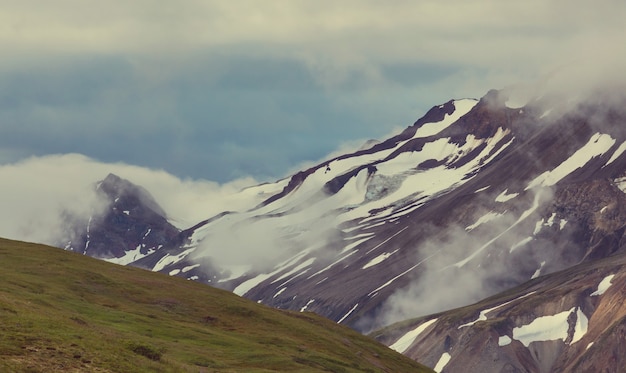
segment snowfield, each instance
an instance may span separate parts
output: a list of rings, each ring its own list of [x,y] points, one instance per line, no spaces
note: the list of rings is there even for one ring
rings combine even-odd
[[[566,341],[570,327],[568,320],[574,313],[576,316],[576,322],[574,327],[574,331],[570,344],[576,343],[586,334],[588,325],[588,319],[579,308],[573,307],[572,309],[559,313],[555,315],[538,317],[528,324],[513,329],[512,334],[512,339],[520,341],[525,347],[529,347],[530,343],[537,342],[559,340]]]
[[[424,332],[429,326],[437,322],[437,318],[430,320],[423,323],[414,329],[405,334],[396,341],[396,342],[389,346],[392,349],[400,353],[404,352],[410,347],[420,334]]]
[[[604,294],[609,288],[612,284],[611,280],[612,281],[615,275],[612,274],[604,278],[599,284],[597,290],[593,292],[590,296],[600,296]]]
[[[570,157],[551,171],[547,171],[540,175],[528,184],[526,190],[539,186],[550,186],[554,185],[571,173],[577,169],[581,168],[593,158],[605,154],[617,141],[607,134],[595,133],[589,140],[586,145],[579,149]]]

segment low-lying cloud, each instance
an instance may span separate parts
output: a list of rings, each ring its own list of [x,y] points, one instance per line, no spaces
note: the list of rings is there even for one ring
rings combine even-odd
[[[109,173],[113,173],[145,188],[150,192],[165,211],[172,222],[183,229],[221,212],[227,209],[249,208],[250,201],[232,197],[243,187],[255,184],[253,178],[243,179],[224,184],[201,180],[182,180],[164,171],[151,169],[119,163],[112,164],[100,162],[78,154],[67,154],[38,157],[33,157],[14,163],[0,166],[0,177],[3,181],[0,185],[0,237],[4,237],[50,244],[57,243],[62,233],[63,220],[65,212],[85,220],[105,207],[95,193],[95,183],[105,178]]]
[[[506,210],[498,217],[482,224],[470,231],[456,222],[448,226],[431,229],[426,238],[416,249],[419,257],[425,259],[416,271],[416,278],[407,286],[398,290],[386,300],[380,318],[373,323],[378,327],[404,320],[447,310],[479,301],[527,278],[522,275],[530,269],[535,270],[538,263],[555,254],[549,249],[536,249],[523,251],[523,261],[515,261],[511,254],[516,246],[533,235],[537,214],[552,200],[552,193],[548,187],[531,191],[531,192],[513,205],[508,205]],[[475,212],[472,221],[478,221],[480,217],[491,210]],[[493,196],[482,206],[493,206]],[[460,266],[468,258],[476,259]],[[538,251],[542,257],[534,257]],[[518,252],[525,249],[519,247]]]

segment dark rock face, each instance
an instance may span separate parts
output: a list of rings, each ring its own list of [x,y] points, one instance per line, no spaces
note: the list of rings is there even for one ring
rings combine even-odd
[[[76,241],[68,243],[67,249],[102,259],[109,259],[120,258],[132,251],[138,251],[136,255],[144,255],[170,245],[178,238],[180,231],[168,222],[165,213],[153,198],[145,189],[110,173],[105,179],[97,184],[97,192],[108,206],[102,214],[93,216],[86,223],[86,227],[76,227],[80,232]]]
[[[200,263],[185,260],[185,253],[189,251],[190,239],[194,232],[213,220],[208,219],[182,231],[168,221],[166,213],[159,205],[147,190],[113,174],[109,174],[106,178],[96,184],[96,192],[105,203],[106,207],[103,211],[94,214],[86,221],[78,220],[71,216],[67,216],[67,240],[59,245],[65,249],[124,265],[128,265],[170,273],[171,269],[167,264],[170,258],[179,258],[175,263],[183,268],[187,268],[184,272],[179,269],[171,274],[182,274],[188,278],[209,283],[221,272],[210,260],[205,260]],[[229,213],[225,212],[212,219],[217,219]]]

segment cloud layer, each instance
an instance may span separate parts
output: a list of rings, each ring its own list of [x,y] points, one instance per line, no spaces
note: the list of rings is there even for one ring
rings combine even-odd
[[[0,166],[0,207],[0,237],[31,241],[50,244],[57,243],[62,233],[62,214],[69,211],[75,216],[86,220],[106,206],[97,197],[95,191],[96,182],[105,178],[108,173],[114,173],[147,189],[166,212],[173,223],[184,229],[224,210],[236,210],[240,208],[248,208],[251,201],[233,197],[241,188],[254,184],[253,179],[243,179],[220,185],[212,182],[187,179],[182,180],[164,171],[145,168],[120,163],[110,164],[99,162],[81,155],[68,154],[39,157],[32,157],[16,163]]]
[[[263,180],[278,178],[303,161],[320,158],[345,141],[380,137],[396,127],[409,125],[429,108],[455,97],[480,97],[489,89],[551,77],[552,85],[571,92],[619,76],[624,60],[622,41],[626,5],[617,0],[511,2],[494,0],[431,2],[398,1],[391,4],[374,1],[239,1],[235,2],[188,0],[176,3],[147,1],[92,3],[75,0],[50,3],[4,0],[0,17],[0,47],[4,51],[0,67],[0,163],[12,162],[33,155],[81,153],[104,162],[122,162],[166,170],[174,175],[223,182],[250,175]]]

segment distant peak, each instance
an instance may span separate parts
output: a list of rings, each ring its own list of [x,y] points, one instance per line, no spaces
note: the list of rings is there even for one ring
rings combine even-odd
[[[109,173],[103,181],[105,183],[114,183],[121,182],[123,179],[116,175],[112,173]]]
[[[166,218],[166,213],[159,205],[151,194],[146,189],[116,175],[110,172],[102,181],[97,184],[97,189],[104,193],[109,200],[113,201],[122,198],[128,197],[136,199],[145,206],[160,215]]]

